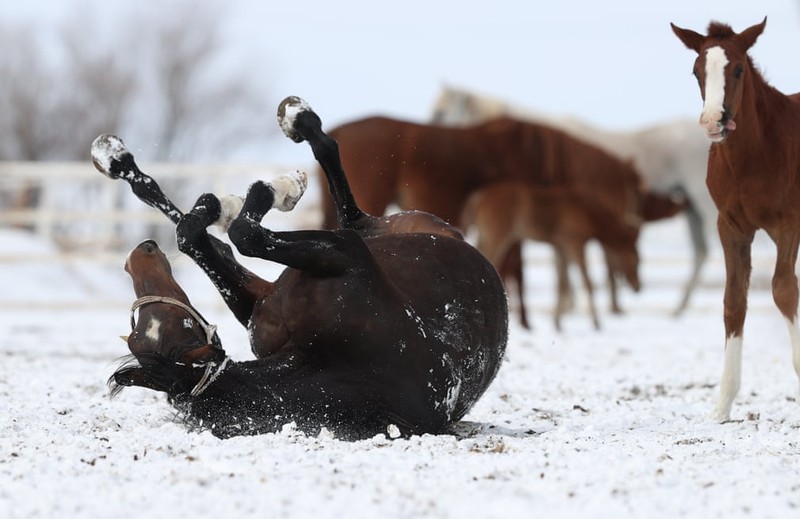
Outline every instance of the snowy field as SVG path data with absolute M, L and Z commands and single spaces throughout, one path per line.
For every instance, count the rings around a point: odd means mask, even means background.
M 709 420 L 722 364 L 722 260 L 716 247 L 690 311 L 681 318 L 670 317 L 690 264 L 684 220 L 680 218 L 647 228 L 641 240 L 643 293 L 623 292 L 624 316 L 610 316 L 598 269 L 598 301 L 604 330 L 595 333 L 581 304 L 564 322 L 564 333 L 555 333 L 550 318 L 554 290 L 548 249 L 536 245 L 526 248 L 528 294 L 535 330 L 521 330 L 513 319 L 507 359 L 494 384 L 453 434 L 392 440 L 382 436 L 354 443 L 298 434 L 289 426 L 277 434 L 219 440 L 206 432 L 187 431 L 159 394 L 131 388 L 112 401 L 105 383 L 126 348 L 117 336 L 129 333 L 128 307 L 134 296 L 123 268 L 124 253 L 112 262 L 48 262 L 49 246 L 21 233 L 0 229 L 1 253 L 18 258 L 0 265 L 0 518 L 143 517 L 485 518 L 548 517 L 800 517 L 800 411 L 787 331 L 769 293 L 773 251 L 763 238 L 757 243 L 745 341 L 742 391 L 733 408 L 733 422 L 720 425 Z M 223 343 L 234 358 L 249 359 L 245 335 L 196 268 L 184 258 L 175 257 L 175 272 L 198 308 L 219 327 Z M 258 265 L 265 276 L 274 276 L 274 267 Z

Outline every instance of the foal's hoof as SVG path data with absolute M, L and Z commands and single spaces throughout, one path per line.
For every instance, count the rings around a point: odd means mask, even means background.
M 305 139 L 295 130 L 295 120 L 300 113 L 307 112 L 313 112 L 309 104 L 304 100 L 296 96 L 289 96 L 279 104 L 277 116 L 279 125 L 285 135 L 295 142 L 301 142 Z
M 98 171 L 110 178 L 115 179 L 119 177 L 119 173 L 115 173 L 111 171 L 111 164 L 113 160 L 119 161 L 122 156 L 130 153 L 120 138 L 114 135 L 104 134 L 97 137 L 92 144 L 91 149 L 92 160 L 95 167 Z
M 308 182 L 306 173 L 301 171 L 295 171 L 277 178 L 270 183 L 274 196 L 273 208 L 286 212 L 293 209 L 306 190 Z

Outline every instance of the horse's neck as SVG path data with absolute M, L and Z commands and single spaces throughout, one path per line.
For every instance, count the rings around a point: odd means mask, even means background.
M 762 161 L 766 155 L 775 160 L 785 155 L 785 150 L 798 145 L 792 141 L 797 134 L 792 130 L 800 126 L 794 120 L 800 118 L 800 107 L 790 98 L 768 84 L 759 76 L 751 80 L 751 84 L 745 86 L 741 105 L 736 117 L 736 129 L 731 132 L 725 142 L 719 144 L 718 152 L 729 160 L 729 167 L 737 169 L 750 170 L 754 163 Z

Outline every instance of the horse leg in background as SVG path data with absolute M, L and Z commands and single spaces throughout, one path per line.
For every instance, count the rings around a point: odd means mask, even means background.
M 719 395 L 713 416 L 716 421 L 723 422 L 729 420 L 731 407 L 740 387 L 743 338 L 743 329 L 747 306 L 747 295 L 751 269 L 751 246 L 755 231 L 743 232 L 727 223 L 719 216 L 718 221 L 719 234 L 724 254 L 726 269 L 726 279 L 723 304 L 724 308 L 725 341 L 724 362 Z
M 517 242 L 509 249 L 499 264 L 498 271 L 506 286 L 509 286 L 513 281 L 516 286 L 516 291 L 518 298 L 518 303 L 520 322 L 522 326 L 527 329 L 532 329 L 528 320 L 525 302 L 524 283 L 524 265 L 522 253 L 522 242 Z
M 777 255 L 775 269 L 772 281 L 772 291 L 774 301 L 784 317 L 788 328 L 792 347 L 793 368 L 800 379 L 800 330 L 798 326 L 798 280 L 795 271 L 800 236 L 795 229 L 782 235 L 771 236 L 777 247 Z M 800 391 L 795 399 L 800 403 Z
M 589 310 L 595 330 L 600 330 L 600 324 L 594 301 L 593 286 L 591 279 L 589 275 L 586 261 L 585 248 L 586 242 L 571 244 L 568 249 L 568 253 L 573 261 L 578 265 L 579 270 L 587 295 Z
M 570 308 L 569 297 L 570 290 L 569 267 L 567 256 L 560 246 L 553 244 L 554 256 L 554 266 L 556 270 L 557 283 L 556 292 L 556 303 L 553 315 L 555 329 L 559 332 L 562 332 L 561 320 L 564 314 L 568 312 Z
M 256 300 L 271 289 L 272 284 L 260 278 L 242 266 L 235 260 L 230 246 L 207 233 L 205 228 L 219 218 L 221 205 L 218 199 L 212 195 L 204 196 L 188 215 L 184 215 L 163 192 L 155 180 L 141 171 L 135 161 L 133 156 L 117 136 L 102 135 L 94 141 L 91 151 L 94 165 L 100 172 L 113 179 L 121 178 L 129 184 L 135 196 L 146 204 L 159 210 L 181 229 L 177 236 L 179 249 L 190 256 L 209 277 L 239 322 L 246 326 Z
M 705 230 L 703 216 L 698 210 L 696 204 L 687 196 L 685 212 L 694 253 L 692 273 L 684 288 L 683 295 L 680 303 L 673 313 L 674 317 L 682 314 L 688 306 L 691 295 L 699 284 L 701 271 L 708 257 L 708 243 Z
M 604 248 L 603 253 L 607 271 L 607 278 L 610 301 L 610 309 L 613 314 L 620 315 L 624 313 L 619 304 L 618 295 L 617 270 Z

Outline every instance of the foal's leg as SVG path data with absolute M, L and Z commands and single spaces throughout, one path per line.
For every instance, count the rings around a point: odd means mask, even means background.
M 594 301 L 593 286 L 591 279 L 589 275 L 586 261 L 585 250 L 586 242 L 573 244 L 571 248 L 574 259 L 578 266 L 587 295 L 590 314 L 595 330 L 600 330 L 600 324 Z
M 720 383 L 720 392 L 712 418 L 717 421 L 724 422 L 730 420 L 730 410 L 741 385 L 741 365 L 743 340 L 742 336 L 747 304 L 747 295 L 751 269 L 751 246 L 755 231 L 744 232 L 733 228 L 720 217 L 717 222 L 726 265 L 726 281 L 724 295 L 725 350 L 723 371 Z
M 777 256 L 775 270 L 772 281 L 773 299 L 786 320 L 792 345 L 792 352 L 793 364 L 795 371 L 800 379 L 800 331 L 797 320 L 798 314 L 798 280 L 794 270 L 798 253 L 798 241 L 800 237 L 794 232 L 783 235 L 773 236 L 777 246 Z M 800 403 L 800 392 L 796 400 Z
M 568 254 L 559 246 L 554 244 L 554 265 L 556 269 L 557 279 L 557 285 L 556 304 L 554 314 L 554 326 L 557 331 L 562 331 L 561 323 L 561 319 L 566 312 L 570 310 L 571 306 L 571 287 L 569 277 L 569 263 Z
M 254 301 L 271 289 L 272 284 L 263 280 L 239 264 L 235 259 L 229 246 L 206 232 L 206 228 L 220 217 L 221 203 L 212 195 L 203 195 L 190 213 L 184 215 L 163 192 L 155 180 L 141 171 L 135 161 L 133 156 L 118 137 L 110 135 L 100 135 L 92 145 L 91 153 L 95 167 L 102 173 L 113 179 L 121 178 L 129 184 L 134 194 L 144 203 L 159 210 L 176 225 L 179 249 L 188 255 L 204 270 L 237 318 L 242 324 L 247 325 Z

